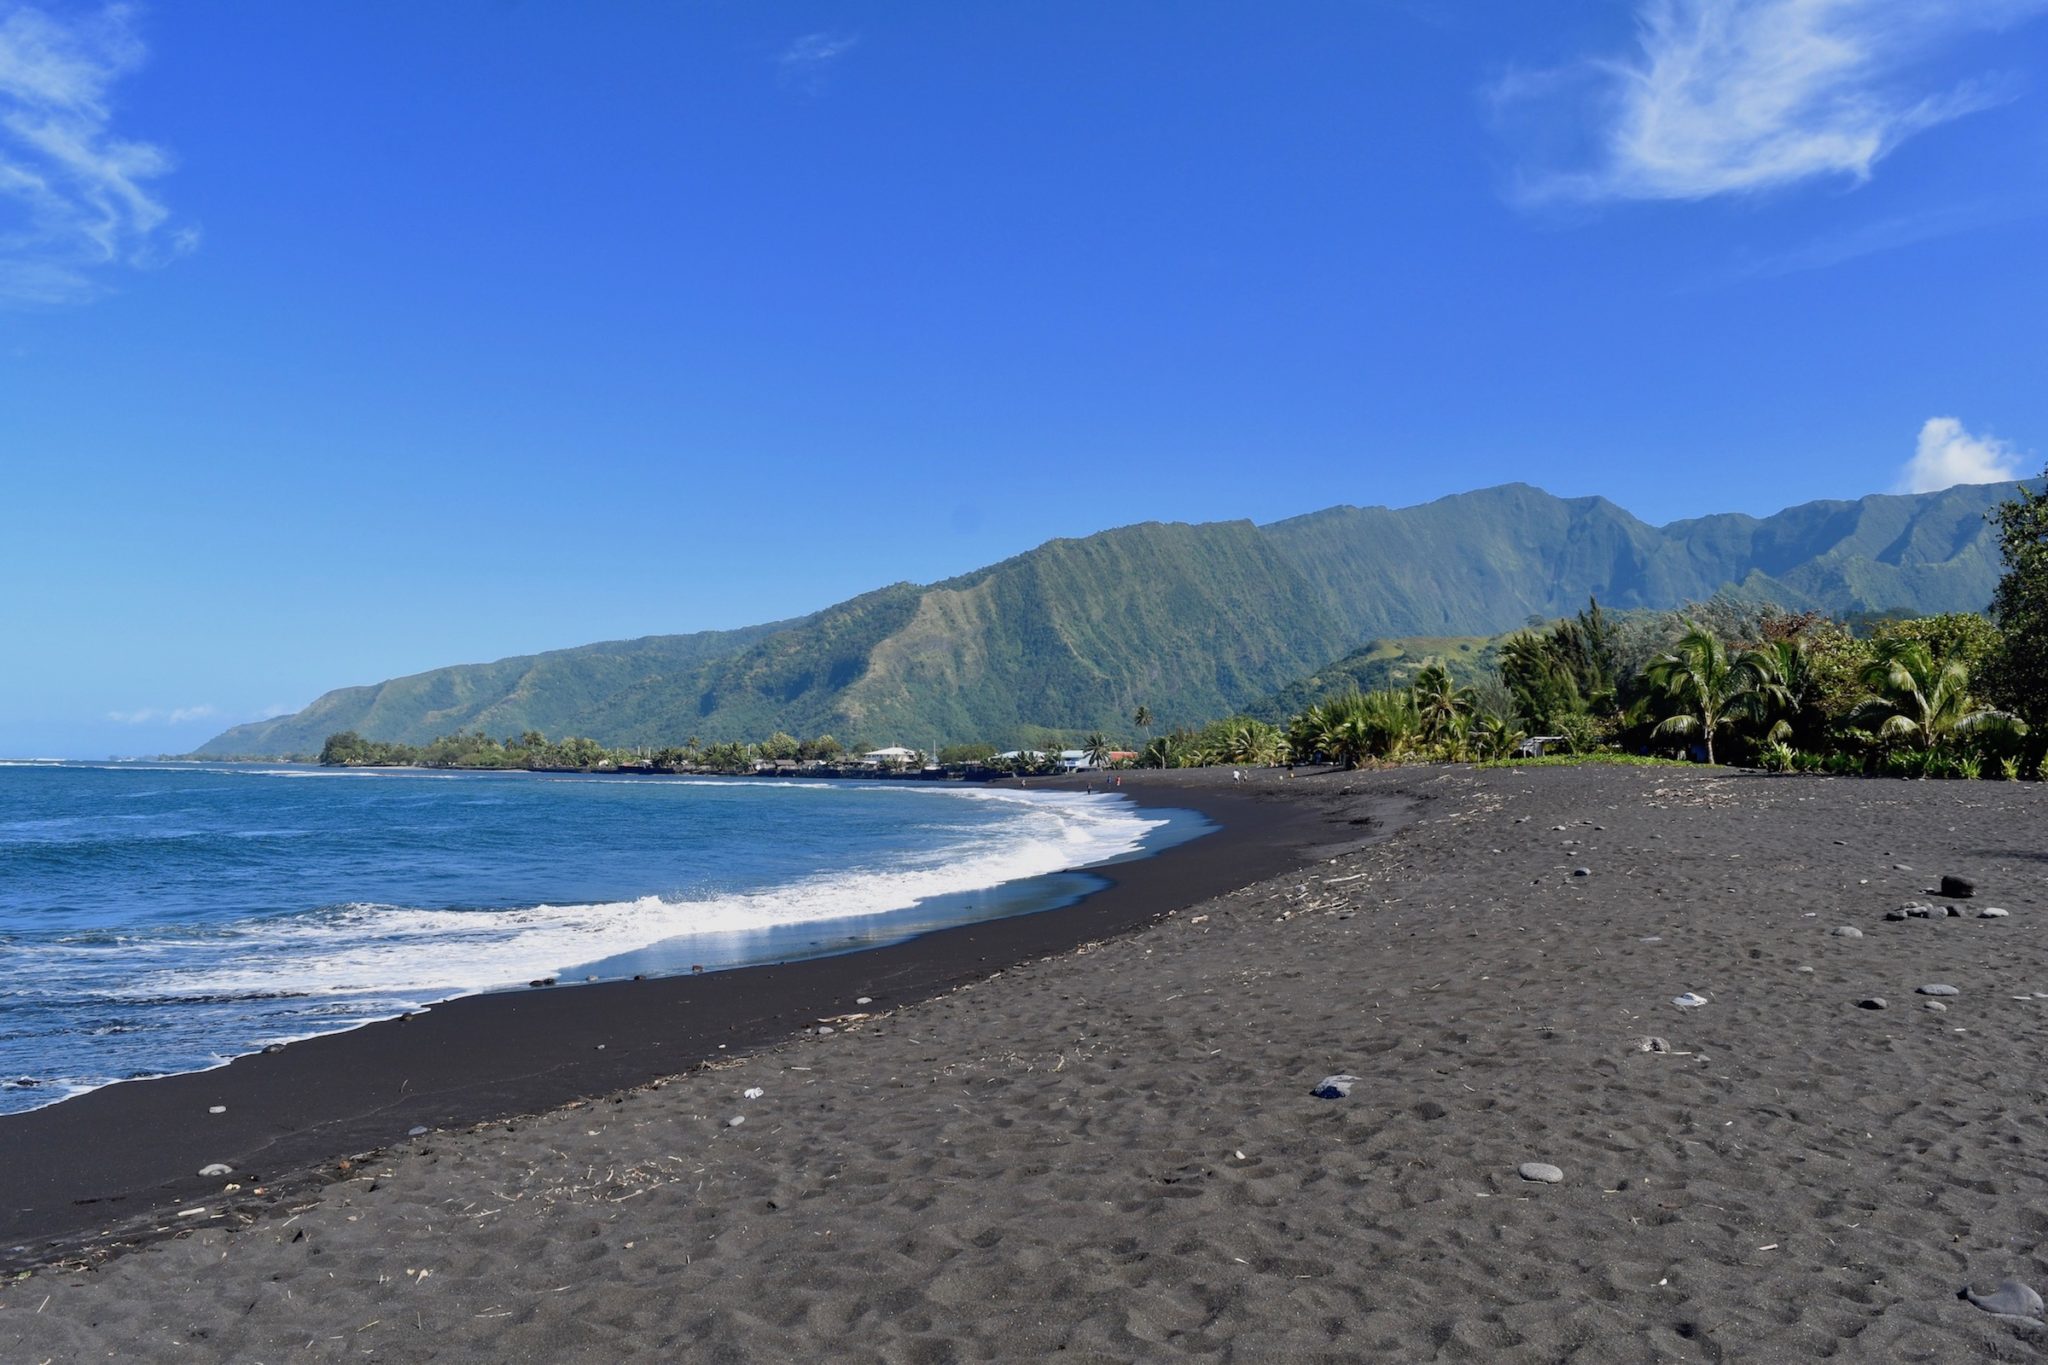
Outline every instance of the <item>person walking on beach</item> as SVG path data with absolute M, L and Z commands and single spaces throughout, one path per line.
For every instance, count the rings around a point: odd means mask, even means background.
M 1233 783 L 1241 782 L 1243 776 L 1241 770 L 1233 769 Z

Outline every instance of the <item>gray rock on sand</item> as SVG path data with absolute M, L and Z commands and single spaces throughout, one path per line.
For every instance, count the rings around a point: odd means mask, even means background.
M 416 1137 L 425 1135 L 429 1133 L 430 1129 L 424 1125 L 416 1125 L 408 1129 L 407 1137 Z
M 1921 919 L 1934 918 L 1944 913 L 1931 904 L 1917 903 L 1903 907 L 1903 913 L 1905 917 Z
M 224 1163 L 215 1162 L 202 1167 L 197 1173 L 202 1177 L 217 1177 L 230 1175 L 234 1172 L 232 1167 Z
M 1924 1001 L 1924 1008 L 1929 1011 L 1940 1013 L 1941 1012 L 1946 1012 L 1947 1006 L 1943 1003 L 1937 1000 Z
M 1575 867 L 1572 873 L 1573 878 L 1589 878 L 1592 874 L 1592 870 L 1587 867 Z
M 2009 916 L 2009 911 L 1998 907 L 1984 907 L 1978 911 L 1977 918 L 1982 919 L 2003 918 Z
M 1842 938 L 1859 939 L 1864 936 L 1861 930 L 1853 926 L 1840 926 L 1830 930 L 1831 936 Z
M 1948 899 L 1968 899 L 1974 895 L 1974 883 L 1968 878 L 1952 874 L 1946 874 L 1941 877 L 1939 894 Z
M 1359 1078 L 1348 1074 L 1337 1074 L 1324 1077 L 1311 1090 L 1311 1095 L 1319 1099 L 1334 1100 L 1348 1097 Z
M 1562 1170 L 1555 1165 L 1539 1162 L 1524 1162 L 1518 1168 L 1518 1175 L 1525 1181 L 1554 1184 L 1562 1181 L 1564 1177 Z
M 1708 998 L 1695 992 L 1689 991 L 1673 998 L 1671 1003 L 1680 1008 L 1688 1009 L 1701 1007 L 1709 1003 Z
M 1635 1051 L 1646 1053 L 1667 1053 L 1673 1050 L 1669 1042 L 1663 1038 L 1655 1036 L 1645 1036 L 1637 1038 L 1633 1045 Z
M 2008 1278 L 1989 1294 L 1979 1294 L 1966 1286 L 1959 1293 L 1959 1297 L 1984 1311 L 2000 1316 L 2039 1320 L 2044 1312 L 2043 1298 L 2034 1289 L 2020 1281 Z
M 1886 912 L 1884 918 L 1888 921 L 1903 921 L 1910 917 L 1907 908 L 1901 907 Z
M 1856 1002 L 1858 1008 L 1869 1010 L 1883 1010 L 1889 1007 L 1886 1000 L 1880 997 L 1866 997 Z
M 1917 993 L 1928 996 L 1943 997 L 1951 997 L 1960 995 L 1960 990 L 1952 985 L 1940 983 L 1931 983 L 1917 987 Z
M 744 1115 L 735 1115 L 726 1120 L 725 1126 L 729 1128 L 735 1128 L 743 1125 L 746 1120 Z

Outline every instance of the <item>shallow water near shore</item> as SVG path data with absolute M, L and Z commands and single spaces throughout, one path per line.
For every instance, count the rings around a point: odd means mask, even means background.
M 809 783 L 245 766 L 241 765 L 0 765 L 0 1113 L 26 1110 L 110 1081 L 208 1068 L 272 1043 L 344 1029 L 452 997 L 553 976 L 564 981 L 681 973 L 853 951 L 944 927 L 1069 905 L 1103 883 L 1082 869 L 1155 852 L 1210 828 L 1192 813 L 1138 809 L 1111 794 L 894 783 Z

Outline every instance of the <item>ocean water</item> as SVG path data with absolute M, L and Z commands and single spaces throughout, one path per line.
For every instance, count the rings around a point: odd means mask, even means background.
M 112 1081 L 208 1068 L 273 1043 L 344 1029 L 449 998 L 555 976 L 563 982 L 707 970 L 856 950 L 945 926 L 1068 905 L 1103 882 L 1080 869 L 1145 854 L 1207 830 L 1193 813 L 1145 811 L 1114 795 L 899 783 L 751 782 L 710 779 L 340 770 L 294 767 L 0 763 L 0 1113 L 32 1108 Z

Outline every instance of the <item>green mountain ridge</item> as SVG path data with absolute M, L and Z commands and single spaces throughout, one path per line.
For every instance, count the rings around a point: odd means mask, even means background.
M 1961 486 L 1935 493 L 1809 503 L 1763 518 L 1727 513 L 1651 527 L 1602 497 L 1563 499 L 1513 483 L 1399 509 L 1339 506 L 1277 522 L 1145 523 L 1060 541 L 933 585 L 895 584 L 793 620 L 735 630 L 610 642 L 428 672 L 328 693 L 297 714 L 234 727 L 198 749 L 200 756 L 312 753 L 336 730 L 416 744 L 457 729 L 585 734 L 613 746 L 762 738 L 774 730 L 927 748 L 982 739 L 1010 742 L 1038 729 L 1127 731 L 1130 713 L 1145 703 L 1162 726 L 1204 720 L 1279 694 L 1374 638 L 1489 636 L 1579 608 L 1591 594 L 1613 608 L 1666 608 L 1724 591 L 1828 612 L 1981 610 L 2000 572 L 1996 543 L 1984 513 L 2013 494 L 2014 484 Z

